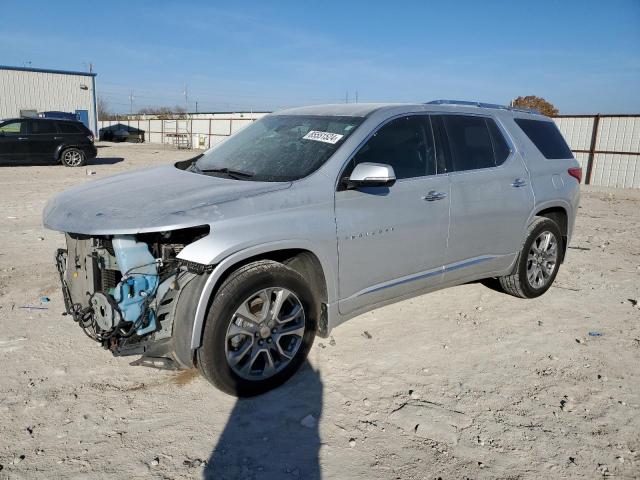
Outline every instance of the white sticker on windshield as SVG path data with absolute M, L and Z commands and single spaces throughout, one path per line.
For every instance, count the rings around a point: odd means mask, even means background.
M 313 140 L 333 144 L 337 143 L 344 135 L 334 133 L 318 131 L 309 131 L 302 139 Z

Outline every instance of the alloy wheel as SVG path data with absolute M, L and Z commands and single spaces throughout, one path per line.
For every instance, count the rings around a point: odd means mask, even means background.
M 527 279 L 530 286 L 537 289 L 545 287 L 550 280 L 556 267 L 558 256 L 558 242 L 555 235 L 548 231 L 542 231 L 536 238 L 531 245 L 527 259 Z
M 82 155 L 79 151 L 75 150 L 70 150 L 63 153 L 63 160 L 66 165 L 73 167 L 79 166 L 82 161 Z
M 287 366 L 295 356 L 301 346 L 305 330 L 305 314 L 303 305 L 295 294 L 288 289 L 276 287 L 261 290 L 251 295 L 242 302 L 234 314 L 227 330 L 225 341 L 225 350 L 227 363 L 238 376 L 249 380 L 263 380 L 273 376 Z

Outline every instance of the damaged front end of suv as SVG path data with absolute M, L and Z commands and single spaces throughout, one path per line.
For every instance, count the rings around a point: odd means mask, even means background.
M 66 248 L 56 251 L 56 264 L 61 280 L 66 313 L 74 319 L 88 336 L 116 355 L 143 355 L 141 363 L 162 368 L 187 367 L 191 365 L 190 351 L 181 347 L 180 334 L 173 320 L 181 315 L 177 310 L 194 304 L 193 298 L 181 303 L 176 300 L 182 295 L 191 296 L 200 292 L 199 278 L 212 267 L 176 258 L 185 246 L 209 234 L 209 225 L 170 231 L 132 235 L 108 235 L 94 236 L 66 233 Z

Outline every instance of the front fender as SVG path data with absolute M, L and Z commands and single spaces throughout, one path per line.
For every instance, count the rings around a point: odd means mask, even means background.
M 337 285 L 335 281 L 335 269 L 325 253 L 313 243 L 303 239 L 288 239 L 265 243 L 248 247 L 230 254 L 219 253 L 211 263 L 216 265 L 204 284 L 198 303 L 193 324 L 191 340 L 191 349 L 200 347 L 203 328 L 212 293 L 227 270 L 231 268 L 244 260 L 264 254 L 280 250 L 299 249 L 310 251 L 318 258 L 323 269 L 327 289 L 328 301 L 332 303 L 337 297 Z M 179 255 L 180 260 L 197 261 L 198 255 L 190 255 L 186 248 Z M 196 253 L 192 248 L 191 252 Z

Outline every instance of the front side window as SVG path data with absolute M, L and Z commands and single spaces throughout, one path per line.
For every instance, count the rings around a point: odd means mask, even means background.
M 352 169 L 357 164 L 367 162 L 385 164 L 392 166 L 397 179 L 420 177 L 436 174 L 435 151 L 428 116 L 412 115 L 395 119 L 380 128 L 355 155 L 352 162 Z
M 546 121 L 515 118 L 515 122 L 524 132 L 527 136 L 543 155 L 547 159 L 573 159 L 573 154 L 553 121 Z
M 264 117 L 248 126 L 205 153 L 192 167 L 192 172 L 230 177 L 241 180 L 266 181 L 293 181 L 307 176 L 322 166 L 363 121 L 363 117 L 296 115 L 274 115 Z
M 27 133 L 26 128 L 26 121 L 15 121 L 13 122 L 9 122 L 4 124 L 0 126 L 0 133 L 7 135 L 23 135 Z

